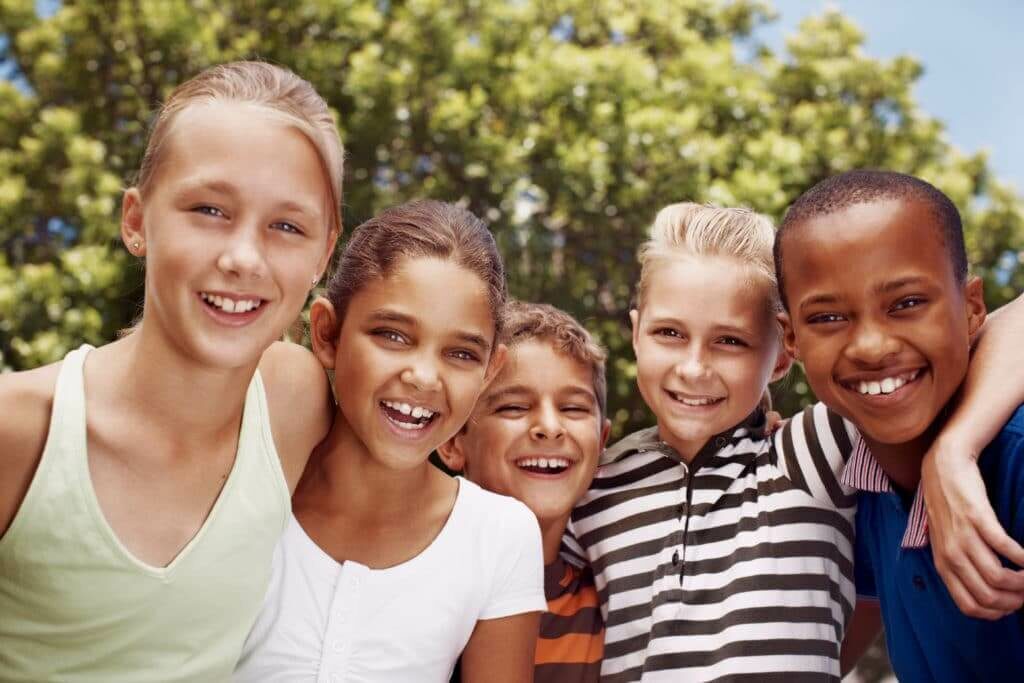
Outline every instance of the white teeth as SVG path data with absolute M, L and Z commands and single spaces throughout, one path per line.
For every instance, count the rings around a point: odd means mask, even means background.
M 406 403 L 394 402 L 384 400 L 384 405 L 396 411 L 417 419 L 428 419 L 434 416 L 435 412 L 427 408 L 420 406 L 411 406 Z
M 685 405 L 696 407 L 709 405 L 716 402 L 718 399 L 709 397 L 696 399 L 687 398 L 677 395 L 677 399 Z
M 526 458 L 519 460 L 516 464 L 520 467 L 529 467 L 549 469 L 563 469 L 570 466 L 569 460 L 564 458 Z
M 884 378 L 880 381 L 861 381 L 857 383 L 856 390 L 860 393 L 866 395 L 890 394 L 899 389 L 917 377 L 920 372 L 916 370 L 909 373 L 905 373 L 897 376 Z
M 259 307 L 261 300 L 235 300 L 220 296 L 201 293 L 200 296 L 206 302 L 228 313 L 244 313 Z

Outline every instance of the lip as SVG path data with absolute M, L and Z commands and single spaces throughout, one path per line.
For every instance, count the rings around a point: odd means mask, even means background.
M 219 324 L 228 327 L 243 327 L 251 323 L 261 316 L 267 308 L 270 302 L 265 298 L 253 295 L 243 295 L 211 290 L 204 290 L 195 294 L 200 306 L 206 313 L 211 318 Z M 229 313 L 208 304 L 202 298 L 202 293 L 229 298 L 235 300 L 258 300 L 262 303 L 256 308 L 244 313 Z
M 679 392 L 671 391 L 667 389 L 663 389 L 664 394 L 670 402 L 671 406 L 680 411 L 690 412 L 699 414 L 712 412 L 718 408 L 724 403 L 725 397 L 716 397 L 705 395 L 690 395 Z M 683 402 L 683 398 L 691 400 L 700 400 L 713 399 L 713 402 L 703 405 L 691 405 Z
M 394 421 L 388 417 L 383 406 L 379 402 L 376 404 L 377 414 L 387 430 L 398 439 L 407 443 L 413 443 L 420 442 L 428 438 L 438 426 L 440 422 L 440 414 L 436 414 L 424 427 L 417 429 L 405 429 L 396 425 Z

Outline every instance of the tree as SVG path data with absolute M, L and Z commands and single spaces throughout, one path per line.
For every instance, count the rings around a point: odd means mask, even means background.
M 334 107 L 347 148 L 345 220 L 351 227 L 385 206 L 419 195 L 461 201 L 490 222 L 506 257 L 511 291 L 519 297 L 555 303 L 582 318 L 610 349 L 610 399 L 617 432 L 650 421 L 636 390 L 626 317 L 637 273 L 635 251 L 658 207 L 685 199 L 749 205 L 778 219 L 796 195 L 827 175 L 855 167 L 886 167 L 926 177 L 947 192 L 964 211 L 969 254 L 986 280 L 989 303 L 996 306 L 1024 288 L 1020 249 L 1024 241 L 1024 203 L 993 177 L 983 155 L 962 155 L 945 140 L 941 123 L 919 110 L 910 91 L 922 67 L 907 57 L 879 61 L 862 54 L 863 35 L 834 10 L 804 23 L 779 55 L 756 43 L 751 31 L 772 17 L 772 8 L 759 0 L 647 2 L 636 0 L 306 0 L 285 6 L 262 0 L 101 0 L 63 3 L 43 16 L 35 0 L 0 0 L 0 55 L 10 75 L 0 92 L 0 369 L 22 369 L 53 361 L 82 341 L 102 343 L 128 324 L 141 308 L 141 270 L 116 241 L 119 194 L 139 164 L 149 112 L 174 85 L 217 61 L 256 57 L 287 65 L 312 82 Z M 808 387 L 797 374 L 779 393 L 786 411 L 809 399 Z

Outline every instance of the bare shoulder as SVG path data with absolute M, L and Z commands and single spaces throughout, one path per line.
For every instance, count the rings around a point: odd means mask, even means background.
M 4 415 L 0 423 L 0 534 L 7 529 L 24 497 L 40 460 L 47 437 L 55 387 L 60 367 L 60 362 L 33 370 L 0 375 L 0 414 Z
M 259 367 L 265 388 L 275 442 L 290 488 L 294 487 L 312 449 L 326 434 L 330 427 L 334 411 L 330 397 L 328 380 L 325 371 L 311 351 L 299 345 L 286 342 L 275 342 L 263 355 Z

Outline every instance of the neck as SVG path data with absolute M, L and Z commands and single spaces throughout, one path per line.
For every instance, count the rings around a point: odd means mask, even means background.
M 97 349 L 90 357 L 95 356 L 95 364 L 88 362 L 89 377 L 98 399 L 106 405 L 120 407 L 137 415 L 141 424 L 156 425 L 174 441 L 204 441 L 227 430 L 237 429 L 240 422 L 247 389 L 256 369 L 258 358 L 248 365 L 232 368 L 214 368 L 202 365 L 169 344 L 163 336 L 147 331 L 144 326 L 122 339 Z
M 421 465 L 407 469 L 397 470 L 385 467 L 373 459 L 339 409 L 329 435 L 313 452 L 294 495 L 295 506 L 308 505 L 329 515 L 342 514 L 379 522 L 396 519 L 401 520 L 422 510 L 427 503 L 438 495 L 438 487 L 454 483 L 449 477 L 429 463 L 426 457 Z
M 541 528 L 544 560 L 545 565 L 551 564 L 558 557 L 561 545 L 561 542 L 570 514 L 569 512 L 564 515 L 556 518 L 538 520 Z
M 921 467 L 924 458 L 941 427 L 941 419 L 936 419 L 924 433 L 909 441 L 896 444 L 887 444 L 878 442 L 866 435 L 863 437 L 873 456 L 891 481 L 900 489 L 910 492 L 916 491 L 921 479 Z

